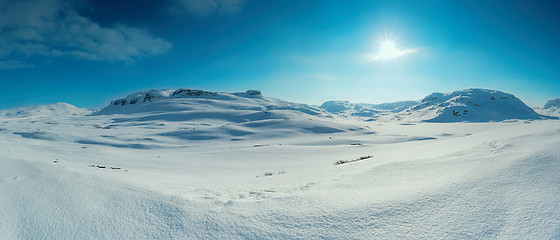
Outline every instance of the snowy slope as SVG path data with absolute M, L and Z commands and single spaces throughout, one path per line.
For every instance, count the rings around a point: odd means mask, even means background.
M 157 112 L 195 111 L 207 108 L 210 110 L 237 110 L 260 111 L 264 112 L 278 110 L 291 110 L 310 115 L 320 115 L 323 111 L 305 104 L 300 104 L 264 97 L 259 90 L 251 90 L 241 93 L 212 92 L 194 89 L 179 89 L 177 90 L 153 90 L 131 94 L 125 98 L 112 101 L 110 105 L 102 109 L 98 114 L 121 114 Z
M 421 103 L 396 115 L 398 119 L 416 120 L 430 122 L 478 122 L 501 121 L 511 119 L 540 119 L 543 117 L 526 105 L 514 95 L 494 90 L 482 89 L 468 89 L 447 93 L 433 93 L 422 99 Z
M 345 116 L 368 117 L 376 117 L 380 115 L 386 115 L 386 114 L 399 112 L 410 107 L 418 104 L 420 102 L 414 101 L 403 101 L 387 103 L 378 104 L 356 103 L 351 103 L 347 101 L 338 101 L 328 101 L 323 103 L 320 108 L 328 112 Z
M 194 91 L 186 95 L 172 94 L 178 91 L 154 90 L 131 95 L 126 98 L 127 104 L 112 104 L 96 114 L 61 115 L 57 117 L 49 111 L 41 111 L 29 117 L 2 117 L 0 127 L 0 239 L 558 239 L 560 235 L 560 160 L 560 121 L 549 119 L 535 121 L 431 123 L 420 122 L 403 125 L 398 121 L 361 121 L 356 118 L 338 118 L 313 107 L 267 98 L 255 92 L 235 93 L 202 93 Z M 147 92 L 154 96 L 144 101 Z
M 113 126 L 131 124 L 156 125 L 173 125 L 178 127 L 173 131 L 162 132 L 157 136 L 162 136 L 187 140 L 205 140 L 223 138 L 238 141 L 249 138 L 256 138 L 273 135 L 282 136 L 303 133 L 313 133 L 324 134 L 340 132 L 357 131 L 367 132 L 367 130 L 353 123 L 337 121 L 332 115 L 320 109 L 304 104 L 300 104 L 266 97 L 256 90 L 251 90 L 241 93 L 212 92 L 193 89 L 181 89 L 177 90 L 153 90 L 131 94 L 126 98 L 113 101 L 109 105 L 94 115 L 99 116 L 107 116 L 113 119 Z

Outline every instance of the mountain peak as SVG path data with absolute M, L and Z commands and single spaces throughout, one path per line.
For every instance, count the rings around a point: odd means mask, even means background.
M 231 100 L 233 96 L 241 97 L 250 98 L 262 97 L 262 93 L 257 90 L 248 90 L 245 92 L 234 93 L 216 92 L 207 91 L 198 89 L 186 88 L 181 88 L 176 90 L 169 89 L 155 90 L 155 89 L 144 91 L 136 92 L 131 94 L 124 98 L 111 101 L 110 105 L 119 106 L 133 105 L 143 103 L 156 101 L 161 99 L 176 98 L 210 98 L 226 100 L 227 99 Z
M 422 99 L 421 103 L 407 110 L 402 116 L 412 116 L 428 122 L 459 122 L 463 121 L 472 122 L 501 121 L 509 119 L 540 119 L 542 116 L 526 105 L 519 99 L 511 94 L 495 90 L 474 88 L 445 93 L 435 92 Z
M 544 106 L 545 109 L 559 108 L 560 110 L 560 98 L 555 98 L 557 99 L 553 99 L 548 101 L 547 102 Z

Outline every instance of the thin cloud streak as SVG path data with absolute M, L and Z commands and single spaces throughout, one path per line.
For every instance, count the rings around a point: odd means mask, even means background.
M 174 0 L 175 2 L 174 9 L 171 11 L 176 12 L 179 10 L 185 11 L 189 14 L 198 17 L 205 17 L 210 15 L 215 14 L 222 16 L 232 15 L 242 11 L 242 6 L 245 4 L 246 0 L 183 0 Z
M 416 48 L 412 49 L 397 50 L 394 52 L 392 52 L 390 56 L 387 56 L 385 53 L 381 52 L 378 53 L 374 55 L 370 55 L 370 58 L 377 61 L 379 60 L 383 60 L 394 59 L 410 54 L 415 53 L 419 51 L 419 49 Z

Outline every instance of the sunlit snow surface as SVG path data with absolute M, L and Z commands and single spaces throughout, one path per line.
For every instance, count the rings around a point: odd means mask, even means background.
M 0 112 L 0 217 L 0 239 L 426 239 L 559 239 L 560 234 L 560 121 L 551 119 L 469 123 L 434 123 L 402 121 L 364 121 L 336 116 L 312 107 L 272 99 L 235 101 L 194 99 L 187 101 L 172 99 L 141 110 L 132 108 L 121 114 L 99 114 L 90 116 L 88 111 L 61 104 Z M 335 166 L 338 160 L 354 160 L 365 156 L 372 158 Z

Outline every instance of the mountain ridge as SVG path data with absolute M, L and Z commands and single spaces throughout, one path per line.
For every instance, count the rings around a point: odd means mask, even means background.
M 191 117 L 197 113 L 211 117 L 210 112 L 218 113 L 226 110 L 240 118 L 247 115 L 247 119 L 258 119 L 249 117 L 264 114 L 260 118 L 287 118 L 294 114 L 301 114 L 331 118 L 337 116 L 345 118 L 356 117 L 369 121 L 380 120 L 392 120 L 438 122 L 477 122 L 500 121 L 511 119 L 520 119 L 531 120 L 548 118 L 544 115 L 556 115 L 560 108 L 560 99 L 553 99 L 547 102 L 543 108 L 534 109 L 529 107 L 514 95 L 496 90 L 476 88 L 467 89 L 446 93 L 435 92 L 428 95 L 419 101 L 402 101 L 378 104 L 360 103 L 354 103 L 339 100 L 327 101 L 318 107 L 301 103 L 296 103 L 279 99 L 266 97 L 258 90 L 248 90 L 244 92 L 217 92 L 188 88 L 148 90 L 132 93 L 123 98 L 113 100 L 105 107 L 95 111 L 81 109 L 66 103 L 61 103 L 4 110 L 0 110 L 0 116 L 13 118 L 18 117 L 31 117 L 37 115 L 64 116 L 87 114 L 98 115 L 125 114 L 138 114 L 143 113 L 154 116 L 154 113 L 182 115 L 187 116 L 186 112 L 191 111 Z M 228 118 L 222 114 L 220 118 Z M 237 123 L 243 119 L 236 119 Z
M 397 114 L 397 118 L 407 118 L 415 119 L 426 122 L 479 122 L 502 121 L 512 119 L 517 119 L 532 120 L 541 119 L 545 117 L 537 113 L 514 95 L 496 90 L 477 88 L 472 88 L 446 93 L 435 92 L 424 97 L 419 104 Z
M 92 113 L 92 110 L 85 109 L 76 107 L 77 106 L 62 102 L 57 103 L 42 105 L 38 105 L 15 108 L 0 110 L 0 116 L 7 118 L 27 118 L 43 116 L 56 117 L 73 116 L 82 115 L 86 115 Z

